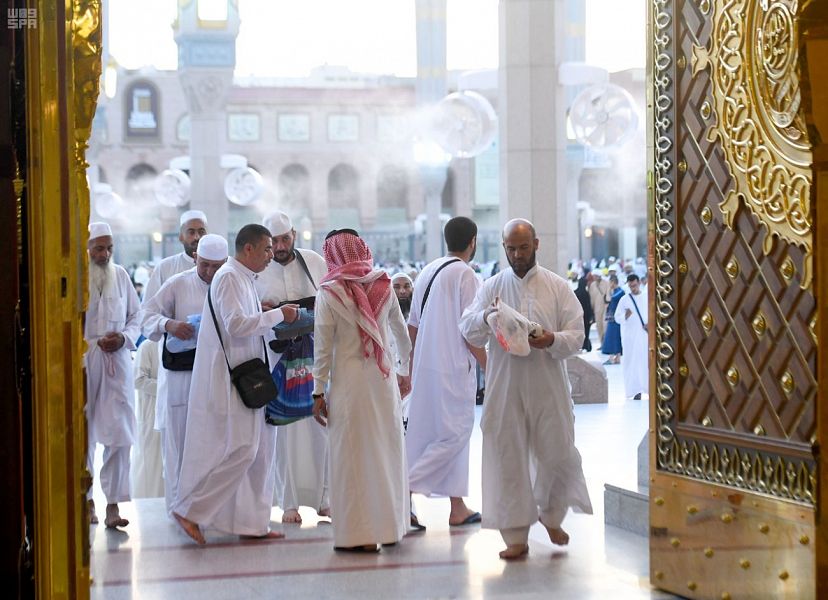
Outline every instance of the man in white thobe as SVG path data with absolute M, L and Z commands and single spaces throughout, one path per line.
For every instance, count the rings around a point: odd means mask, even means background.
M 86 313 L 84 332 L 87 348 L 84 358 L 86 373 L 87 403 L 85 408 L 88 430 L 87 468 L 94 474 L 94 456 L 97 443 L 104 445 L 103 462 L 100 474 L 100 483 L 107 502 L 105 524 L 109 528 L 126 526 L 129 522 L 120 516 L 118 503 L 130 501 L 130 452 L 135 436 L 134 387 L 132 359 L 130 351 L 136 349 L 135 342 L 139 335 L 139 301 L 127 271 L 111 261 L 114 242 L 109 224 L 98 222 L 89 224 L 89 303 Z M 91 486 L 88 492 L 91 522 L 96 522 Z
M 193 269 L 174 275 L 166 281 L 152 298 L 144 304 L 142 312 L 142 327 L 144 335 L 151 340 L 165 345 L 172 338 L 195 341 L 197 330 L 187 319 L 202 313 L 208 289 L 216 272 L 227 261 L 228 247 L 225 239 L 215 234 L 207 234 L 199 240 Z M 176 496 L 186 427 L 188 401 L 193 369 L 166 369 L 162 364 L 159 373 L 159 385 L 161 392 L 160 404 L 165 407 L 164 465 L 165 499 L 168 513 Z M 168 348 L 168 356 L 172 358 Z
M 425 266 L 415 284 L 407 330 L 414 346 L 412 378 L 406 444 L 411 492 L 425 495 L 449 496 L 451 505 L 448 525 L 455 526 L 480 523 L 481 514 L 466 507 L 463 497 L 468 495 L 469 466 L 469 443 L 474 423 L 477 386 L 476 360 L 485 368 L 485 349 L 470 346 L 461 335 L 458 325 L 463 312 L 473 301 L 479 285 L 479 281 L 469 263 L 475 255 L 477 228 L 473 221 L 465 217 L 455 217 L 447 222 L 444 232 L 448 253 Z M 412 515 L 412 526 L 420 530 L 419 520 Z
M 179 239 L 183 248 L 182 252 L 165 258 L 155 267 L 144 290 L 144 303 L 151 299 L 165 281 L 174 275 L 192 269 L 195 265 L 195 254 L 199 239 L 208 233 L 206 214 L 199 210 L 191 210 L 183 213 L 180 217 Z
M 274 339 L 272 327 L 283 321 L 293 322 L 299 313 L 295 304 L 263 312 L 253 283 L 273 257 L 270 232 L 261 225 L 250 224 L 240 228 L 235 241 L 235 256 L 219 269 L 214 276 L 202 314 L 189 397 L 186 429 L 177 496 L 173 505 L 173 515 L 187 535 L 199 544 L 206 543 L 201 527 L 209 527 L 245 537 L 268 538 L 284 537 L 282 533 L 271 531 L 269 527 L 275 477 L 274 460 L 276 430 L 265 422 L 264 408 L 252 409 L 244 405 L 230 377 L 230 369 L 255 358 L 266 360 L 266 338 Z
M 309 506 L 321 516 L 330 516 L 327 467 L 328 453 L 328 431 L 310 419 L 304 419 L 278 428 L 276 443 L 276 478 L 274 503 L 283 509 L 282 522 L 301 524 L 300 506 Z M 283 302 L 315 296 L 318 284 L 328 271 L 323 257 L 311 250 L 295 249 L 296 232 L 290 219 L 284 212 L 277 211 L 264 218 L 263 225 L 271 232 L 274 259 L 256 280 L 256 288 L 265 307 L 272 308 Z M 273 367 L 281 354 L 273 354 Z
M 181 214 L 179 221 L 179 239 L 183 248 L 182 252 L 163 259 L 154 269 L 144 290 L 142 301 L 142 306 L 150 300 L 170 277 L 191 269 L 195 266 L 195 254 L 200 238 L 207 234 L 207 218 L 204 212 L 197 210 L 189 210 Z M 160 432 L 162 447 L 162 460 L 165 461 L 166 442 L 165 438 L 166 418 L 167 411 L 164 403 L 167 396 L 165 389 L 167 379 L 163 378 L 159 381 L 158 394 L 156 398 L 155 428 Z M 161 360 L 161 345 L 159 345 L 159 364 Z
M 136 404 L 136 416 L 137 434 L 133 448 L 131 464 L 132 497 L 137 498 L 145 498 L 160 497 L 164 495 L 164 483 L 160 433 L 154 428 L 158 373 L 159 371 L 159 354 L 156 342 L 145 340 L 138 348 L 135 358 L 135 388 L 137 393 Z
M 606 308 L 609 302 L 609 295 L 611 292 L 609 280 L 603 278 L 602 274 L 597 270 L 593 270 L 588 277 L 588 282 L 587 287 L 598 333 L 599 345 L 603 344 L 605 329 Z
M 570 507 L 591 515 L 592 509 L 581 465 L 581 457 L 574 443 L 574 413 L 565 361 L 582 347 L 584 333 L 582 308 L 566 280 L 536 264 L 538 240 L 531 222 L 515 218 L 504 226 L 503 244 L 511 269 L 505 270 L 484 282 L 473 303 L 464 313 L 459 327 L 467 341 L 474 346 L 489 345 L 486 379 L 486 398 L 481 423 L 483 437 L 482 474 L 483 527 L 499 529 L 508 548 L 499 554 L 503 559 L 516 559 L 528 553 L 528 534 L 530 526 L 540 519 L 554 545 L 565 545 L 570 538 L 560 525 Z M 543 328 L 541 334 L 529 338 L 530 353 L 526 356 L 509 355 L 500 345 L 487 322 L 497 298 Z
M 648 369 L 648 348 L 649 340 L 647 328 L 648 320 L 648 301 L 641 289 L 639 277 L 633 273 L 627 276 L 627 285 L 630 291 L 619 300 L 614 316 L 616 322 L 620 324 L 623 353 L 622 361 L 626 397 L 640 400 L 642 395 L 648 393 L 649 384 Z

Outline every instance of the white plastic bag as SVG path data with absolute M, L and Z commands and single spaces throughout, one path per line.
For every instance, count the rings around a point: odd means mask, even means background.
M 488 316 L 487 321 L 501 347 L 507 352 L 519 356 L 526 356 L 530 353 L 529 336 L 532 325 L 527 318 L 508 305 L 502 302 L 499 298 L 495 298 L 493 305 L 498 308 Z

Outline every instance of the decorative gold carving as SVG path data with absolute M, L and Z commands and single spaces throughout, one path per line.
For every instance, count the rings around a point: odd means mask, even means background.
M 780 580 L 785 581 L 789 578 L 789 573 L 787 570 L 783 570 L 779 573 L 778 577 Z
M 730 258 L 725 267 L 725 271 L 731 280 L 735 280 L 738 275 L 740 271 L 740 267 L 738 261 L 735 256 Z
M 679 172 L 684 173 L 687 171 L 688 165 L 685 159 L 682 159 L 678 162 L 677 167 Z
M 655 578 L 659 580 L 663 579 L 664 575 L 665 574 L 661 571 L 656 571 L 654 574 Z
M 710 54 L 706 48 L 694 44 L 692 47 L 691 66 L 691 73 L 693 77 L 703 70 L 709 67 L 710 63 Z
M 76 176 L 82 184 L 88 202 L 89 189 L 86 185 L 86 170 L 89 166 L 85 158 L 85 153 L 91 133 L 92 121 L 95 113 L 100 87 L 100 80 L 102 69 L 102 31 L 100 17 L 100 0 L 75 0 L 72 4 L 72 41 L 74 76 L 74 93 L 73 98 L 75 121 L 75 148 Z
M 698 511 L 698 507 L 694 505 L 689 505 L 687 508 L 687 513 L 691 515 L 696 514 Z
M 799 44 L 796 15 L 800 8 L 799 0 L 733 0 L 715 3 L 710 48 L 693 47 L 694 73 L 709 66 L 711 73 L 712 95 L 717 121 L 707 134 L 710 141 L 719 141 L 733 179 L 733 187 L 720 205 L 725 224 L 732 228 L 737 211 L 742 203 L 757 217 L 765 230 L 763 249 L 767 255 L 771 252 L 774 237 L 801 247 L 805 253 L 801 287 L 808 290 L 812 283 L 813 224 L 810 199 L 812 180 L 810 166 L 812 158 L 801 103 L 798 69 Z
M 780 267 L 780 272 L 783 278 L 788 281 L 792 280 L 796 272 L 795 265 L 790 257 L 786 257 L 781 266 Z
M 814 342 L 818 344 L 818 339 L 816 331 L 817 321 L 818 315 L 815 314 L 811 320 L 809 324 L 809 331 L 814 341 Z
M 670 542 L 672 547 L 677 548 L 679 545 L 680 547 L 680 539 L 673 537 Z
M 679 368 L 679 372 L 680 376 L 685 377 L 689 376 L 689 369 L 686 364 L 682 364 Z
M 708 306 L 703 313 L 701 317 L 700 322 L 706 334 L 709 335 L 711 332 L 715 324 L 714 318 L 711 310 Z
M 701 424 L 705 427 L 711 427 L 713 426 L 713 422 L 710 416 L 706 415 L 701 421 Z
M 664 498 L 662 497 L 657 497 L 654 499 L 654 503 L 658 506 L 662 506 L 664 503 Z
M 722 514 L 720 518 L 722 522 L 726 524 L 730 524 L 733 520 L 733 514 L 729 512 L 726 512 Z
M 706 206 L 700 211 L 700 217 L 702 221 L 706 226 L 711 224 L 713 215 L 711 209 Z
M 799 539 L 800 544 L 804 545 L 808 545 L 810 541 L 810 539 L 808 535 L 803 534 Z
M 760 310 L 754 317 L 751 324 L 754 331 L 759 337 L 763 336 L 767 328 L 767 323 L 764 315 Z
M 677 69 L 682 70 L 686 67 L 686 59 L 684 56 L 680 56 L 676 61 L 676 65 Z
M 761 424 L 758 424 L 754 429 L 753 431 L 755 435 L 760 436 L 765 436 L 766 432 L 764 428 Z
M 687 263 L 683 261 L 679 264 L 679 273 L 683 275 L 687 273 L 688 269 Z
M 722 592 L 721 596 L 721 600 L 731 600 L 731 596 L 728 592 L 724 591 L 726 592 Z
M 699 4 L 699 8 L 702 13 L 706 15 L 709 14 L 710 8 L 710 0 L 700 0 Z
M 759 531 L 763 534 L 767 534 L 769 531 L 769 526 L 765 523 L 760 523 L 758 527 Z
M 709 101 L 705 101 L 700 108 L 700 114 L 704 120 L 708 120 L 712 113 L 712 108 Z
M 795 388 L 795 382 L 793 377 L 790 371 L 785 371 L 780 379 L 780 383 L 783 390 L 787 395 L 791 394 Z
M 735 366 L 731 366 L 726 373 L 727 380 L 731 387 L 735 387 L 739 383 L 740 379 L 740 375 L 738 370 Z
M 714 550 L 710 547 L 708 547 L 704 549 L 704 553 L 705 557 L 710 558 L 714 557 Z
M 697 584 L 693 581 L 688 581 L 687 586 L 688 589 L 692 591 L 696 590 L 697 586 Z
M 751 563 L 748 559 L 742 558 L 739 563 L 741 568 L 746 570 L 750 568 L 751 564 Z

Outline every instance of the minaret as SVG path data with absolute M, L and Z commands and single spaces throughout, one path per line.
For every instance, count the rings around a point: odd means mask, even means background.
M 175 37 L 179 50 L 178 66 L 179 78 L 185 93 L 191 122 L 190 157 L 191 199 L 189 208 L 202 210 L 207 214 L 210 231 L 224 236 L 228 235 L 228 201 L 224 195 L 220 159 L 225 140 L 226 120 L 225 106 L 227 94 L 232 84 L 235 61 L 235 43 L 240 23 L 237 0 L 179 0 L 177 20 L 174 24 Z
M 418 105 L 425 106 L 439 102 L 446 94 L 447 89 L 446 74 L 446 0 L 416 0 L 417 73 L 416 94 Z M 447 176 L 447 165 L 420 165 L 420 175 L 426 198 L 426 259 L 430 262 L 441 255 L 442 237 L 440 218 L 442 202 L 442 192 Z

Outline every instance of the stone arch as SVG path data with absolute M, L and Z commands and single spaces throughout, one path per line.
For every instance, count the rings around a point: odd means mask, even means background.
M 377 179 L 377 199 L 379 208 L 400 208 L 405 209 L 408 205 L 409 183 L 408 172 L 401 166 L 388 164 L 382 167 L 379 172 Z
M 311 188 L 309 171 L 304 165 L 297 163 L 291 163 L 282 168 L 278 176 L 278 202 L 280 207 L 287 212 L 309 214 L 311 206 Z
M 355 167 L 346 163 L 338 163 L 328 173 L 327 189 L 329 212 L 329 223 L 333 228 L 349 227 L 356 228 L 360 227 L 360 176 Z
M 158 172 L 153 166 L 146 163 L 137 163 L 128 169 L 125 179 L 125 200 L 133 202 L 143 203 L 155 201 L 153 185 Z

